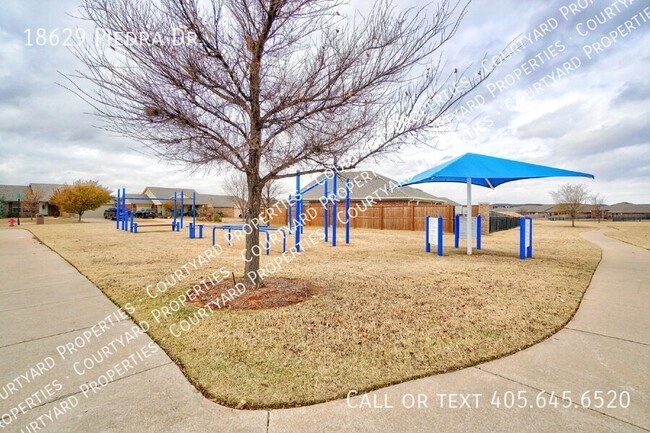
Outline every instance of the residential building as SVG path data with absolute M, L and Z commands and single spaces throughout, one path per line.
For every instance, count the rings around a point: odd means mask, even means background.
M 64 185 L 58 184 L 31 183 L 28 185 L 0 185 L 0 197 L 4 202 L 4 208 L 1 213 L 4 215 L 10 215 L 14 216 L 20 214 L 21 217 L 26 217 L 34 215 L 55 216 L 59 216 L 60 212 L 57 206 L 51 202 L 51 198 L 55 191 Z M 38 199 L 33 208 L 31 204 L 28 200 L 31 192 Z
M 455 204 L 450 200 L 443 197 L 437 197 L 417 188 L 409 186 L 399 186 L 399 182 L 372 171 L 350 171 L 337 173 L 337 186 L 340 192 L 339 196 L 342 201 L 345 197 L 344 192 L 346 178 L 351 180 L 350 197 L 351 202 L 359 202 L 366 201 L 372 198 L 374 202 L 373 206 L 392 205 L 413 205 L 450 204 Z M 324 194 L 324 186 L 316 186 L 303 195 L 303 200 L 308 203 L 319 202 Z M 324 180 L 326 175 L 322 174 L 303 188 L 305 190 Z M 333 183 L 329 179 L 329 189 Z

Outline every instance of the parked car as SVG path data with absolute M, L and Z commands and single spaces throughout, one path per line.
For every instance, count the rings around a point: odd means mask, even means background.
M 137 210 L 134 215 L 135 218 L 140 218 L 144 219 L 153 218 L 151 219 L 156 218 L 156 214 L 153 210 L 149 209 L 144 209 L 142 210 Z
M 108 219 L 115 220 L 116 218 L 116 208 L 112 207 L 113 208 L 109 208 L 104 211 L 104 219 Z

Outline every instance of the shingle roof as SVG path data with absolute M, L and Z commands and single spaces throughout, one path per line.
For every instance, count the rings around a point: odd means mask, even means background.
M 189 202 L 191 205 L 192 195 L 195 191 L 194 189 L 186 188 L 174 188 L 162 187 L 148 186 L 143 190 L 142 194 L 147 196 L 151 198 L 156 204 L 162 204 L 163 201 L 173 200 L 174 194 L 176 191 L 179 201 L 180 199 L 180 193 L 182 190 L 184 197 L 185 195 L 184 201 L 189 199 Z M 127 196 L 131 195 L 127 191 Z
M 350 179 L 352 184 L 351 189 L 351 200 L 362 200 L 369 196 L 373 196 L 375 200 L 400 201 L 409 200 L 440 203 L 445 202 L 445 199 L 436 197 L 417 188 L 409 186 L 398 187 L 399 182 L 369 170 L 359 171 L 341 172 L 337 173 L 338 188 L 344 187 L 346 178 Z M 304 201 L 318 201 L 323 195 L 324 191 L 322 186 L 318 186 L 303 194 Z M 317 179 L 311 182 L 302 189 L 304 190 L 325 179 L 325 174 L 320 174 Z M 355 184 L 355 178 L 359 185 Z
M 6 201 L 16 201 L 17 197 L 17 194 L 20 194 L 22 198 L 24 198 L 26 191 L 29 187 L 28 185 L 0 185 L 0 197 Z
M 129 194 L 127 191 L 127 196 L 126 200 L 125 200 L 127 204 L 133 204 L 141 206 L 150 206 L 154 204 L 153 200 L 151 200 L 151 198 L 144 194 Z
M 63 184 L 56 184 L 34 183 L 30 183 L 30 187 L 36 192 L 37 190 L 42 196 L 42 201 L 49 201 L 52 196 L 56 190 L 64 186 Z
M 233 197 L 228 195 L 199 194 L 197 192 L 196 199 L 196 205 L 209 205 L 215 207 L 230 207 L 235 205 L 235 201 Z
M 650 204 L 637 204 L 626 202 L 622 202 L 604 207 L 611 212 L 636 213 L 650 213 Z

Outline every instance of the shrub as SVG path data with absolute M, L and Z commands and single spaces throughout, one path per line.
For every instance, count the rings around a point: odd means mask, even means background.
M 222 222 L 222 216 L 218 213 L 213 213 L 212 216 L 212 222 Z

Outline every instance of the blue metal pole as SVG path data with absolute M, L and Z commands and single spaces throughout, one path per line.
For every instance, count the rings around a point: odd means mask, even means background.
M 429 224 L 429 216 L 425 216 L 425 252 L 429 253 L 430 251 L 429 233 L 430 229 Z
M 293 224 L 292 223 L 292 207 L 291 205 L 292 195 L 289 195 L 288 202 L 287 214 L 287 218 L 288 222 L 287 223 L 289 231 L 289 233 L 291 233 Z
M 304 232 L 304 201 L 302 198 L 302 193 L 300 196 L 300 222 L 299 229 L 302 235 Z
M 454 234 L 454 248 L 459 248 L 459 239 L 460 219 L 460 215 L 455 215 Z
M 438 216 L 438 254 L 439 256 L 443 256 L 443 220 L 442 216 Z
M 338 198 L 337 193 L 338 195 L 337 186 L 337 175 L 335 174 L 332 181 L 333 197 L 333 201 L 332 224 L 332 246 L 334 247 L 336 246 L 337 236 L 338 211 Z
M 297 170 L 296 175 L 296 209 L 295 211 L 296 215 L 295 222 L 296 220 L 295 227 L 295 248 L 297 252 L 301 252 L 300 245 L 300 204 L 301 200 L 300 195 L 300 172 L 301 171 Z
M 197 192 L 193 191 L 192 206 L 193 224 L 194 227 L 196 227 L 196 193 Z
M 181 190 L 180 201 L 180 227 L 181 229 L 184 228 L 183 222 L 184 214 L 184 192 L 185 191 Z
M 117 191 L 116 208 L 116 215 L 115 213 L 116 219 L 116 229 L 119 229 L 120 217 L 119 218 L 120 213 L 121 191 L 119 187 Z
M 481 238 L 482 232 L 482 219 L 480 215 L 478 215 L 477 218 L 477 250 L 481 250 Z
M 348 177 L 346 180 L 346 192 L 345 209 L 346 219 L 345 217 L 346 224 L 345 235 L 345 239 L 346 244 L 350 244 L 350 227 L 351 223 L 350 212 L 350 204 L 351 186 L 351 182 Z
M 325 178 L 324 189 L 325 204 L 324 207 L 324 241 L 328 243 L 329 233 L 329 196 L 328 185 L 329 181 Z
M 126 219 L 127 215 L 126 204 L 126 190 L 127 189 L 123 188 L 122 193 L 123 214 L 124 214 L 123 218 L 122 229 L 126 231 Z
M 525 219 L 524 217 L 520 217 L 520 250 L 519 255 L 522 260 L 526 258 L 525 243 Z
M 529 217 L 530 222 L 529 239 L 530 243 L 528 247 L 527 253 L 527 257 L 532 258 L 533 242 L 533 222 L 532 218 Z
M 177 198 L 177 192 L 174 192 L 173 205 L 173 226 L 176 227 L 176 216 Z

